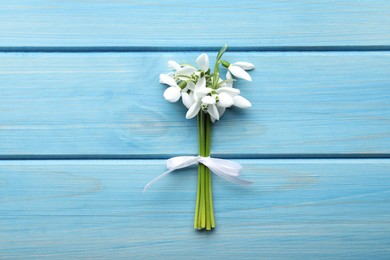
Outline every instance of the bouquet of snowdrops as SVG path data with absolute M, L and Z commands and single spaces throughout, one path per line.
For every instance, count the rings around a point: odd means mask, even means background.
M 165 91 L 163 95 L 166 100 L 172 102 L 177 102 L 181 98 L 184 105 L 188 110 L 185 118 L 190 119 L 197 116 L 198 128 L 199 152 L 198 156 L 181 156 L 169 159 L 167 163 L 168 170 L 145 186 L 145 191 L 153 183 L 170 172 L 174 170 L 186 167 L 194 164 L 198 164 L 198 187 L 195 212 L 194 224 L 194 228 L 210 230 L 215 227 L 215 221 L 213 207 L 211 177 L 210 170 L 217 175 L 229 181 L 246 185 L 252 182 L 238 178 L 241 169 L 241 165 L 232 161 L 214 158 L 210 158 L 211 134 L 211 124 L 220 119 L 225 112 L 227 108 L 234 106 L 241 108 L 247 108 L 251 107 L 251 103 L 246 99 L 240 95 L 240 90 L 232 86 L 237 77 L 248 81 L 252 80 L 247 71 L 254 69 L 254 65 L 247 62 L 239 62 L 231 63 L 221 58 L 228 47 L 226 45 L 218 52 L 213 72 L 209 66 L 209 59 L 207 54 L 202 54 L 196 59 L 197 67 L 187 64 L 180 64 L 174 61 L 168 61 L 168 66 L 174 71 L 167 74 L 160 74 L 160 83 L 170 86 Z M 221 64 L 227 70 L 225 79 L 221 78 L 220 68 Z

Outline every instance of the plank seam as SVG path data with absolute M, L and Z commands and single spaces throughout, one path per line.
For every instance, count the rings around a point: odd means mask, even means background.
M 181 156 L 178 154 L 166 154 L 162 155 L 158 154 L 150 155 L 0 155 L 0 160 L 155 160 L 168 159 L 177 156 Z M 390 154 L 280 154 L 270 155 L 264 154 L 260 155 L 242 154 L 212 154 L 212 157 L 226 159 L 298 159 L 370 159 L 390 159 Z
M 202 51 L 218 51 L 221 47 L 213 46 L 185 46 L 181 47 L 173 46 L 102 46 L 104 47 L 96 46 L 75 46 L 71 47 L 53 46 L 22 46 L 18 47 L 4 46 L 0 48 L 0 52 L 31 52 L 76 53 L 89 53 L 112 52 L 162 52 L 173 51 L 177 52 Z M 282 52 L 315 52 L 322 51 L 326 52 L 353 51 L 390 51 L 390 45 L 375 45 L 357 46 L 359 45 L 349 46 L 345 45 L 345 46 L 272 46 L 249 46 L 245 47 L 233 46 L 229 46 L 229 52 L 273 52 L 277 51 Z

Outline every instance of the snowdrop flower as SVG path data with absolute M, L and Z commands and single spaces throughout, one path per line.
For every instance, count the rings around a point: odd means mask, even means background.
M 185 84 L 189 86 L 182 90 L 177 84 L 174 78 L 181 80 L 188 80 L 191 76 L 197 72 L 197 69 L 189 65 L 183 66 L 183 67 L 175 61 L 171 60 L 167 62 L 167 66 L 176 71 L 172 74 L 160 74 L 160 83 L 169 85 L 170 87 L 165 90 L 164 94 L 164 98 L 168 101 L 172 102 L 176 102 L 182 97 L 183 103 L 188 109 L 195 103 L 194 94 L 187 93 L 187 91 L 195 88 L 194 84 L 190 81 Z M 196 61 L 200 69 L 205 72 L 209 69 L 209 59 L 207 55 L 203 53 L 198 57 Z
M 202 99 L 211 92 L 213 91 L 213 89 L 206 87 L 206 81 L 205 77 L 200 77 L 202 78 L 199 78 L 194 88 L 193 95 L 193 103 L 190 107 L 186 114 L 186 119 L 190 119 L 194 117 L 199 113 L 202 103 Z
M 244 62 L 240 62 L 235 64 L 230 64 L 230 63 L 226 61 L 222 61 L 222 65 L 227 68 L 229 72 L 238 78 L 240 78 L 244 79 L 248 81 L 252 81 L 251 76 L 247 73 L 244 68 L 246 68 L 252 69 L 254 68 L 253 64 L 248 63 Z M 243 68 L 241 67 L 245 67 Z M 251 65 L 253 66 L 250 66 Z
M 170 87 L 165 90 L 163 95 L 166 100 L 170 102 L 176 102 L 180 99 L 181 95 L 181 89 L 178 87 L 172 87 L 174 86 Z
M 216 95 L 211 95 L 213 96 L 207 96 L 203 97 L 201 101 L 202 103 L 202 108 L 206 110 L 209 114 L 212 121 L 213 122 L 217 120 L 219 120 L 220 116 L 216 105 L 217 101 L 216 99 Z
M 222 90 L 225 91 L 229 90 L 230 88 L 230 92 L 228 92 L 231 97 L 233 101 L 233 105 L 240 108 L 248 108 L 252 106 L 250 102 L 250 101 L 239 95 L 240 93 L 238 89 L 234 89 L 233 86 L 233 81 L 228 82 L 224 85 L 225 86 L 218 89 L 217 88 L 217 92 Z M 230 72 L 228 71 L 226 75 L 227 80 L 228 79 L 232 79 L 232 76 Z M 238 93 L 235 92 L 238 91 Z
M 240 108 L 249 108 L 252 106 L 250 102 L 250 101 L 239 95 L 239 93 L 235 95 L 231 95 L 231 96 L 233 100 L 233 105 Z M 223 86 L 226 88 L 221 88 L 223 89 L 227 88 L 226 87 L 233 88 L 233 79 L 232 74 L 228 71 L 227 71 L 226 75 L 226 79 L 228 80 Z M 254 65 L 250 63 L 244 62 L 238 62 L 234 64 L 239 64 L 236 66 L 241 66 L 247 70 L 251 70 L 254 69 Z
M 186 64 L 182 66 L 178 63 L 176 61 L 170 60 L 169 60 L 167 64 L 169 68 L 170 68 L 176 71 L 171 74 L 171 76 L 179 78 L 177 79 L 185 80 L 192 76 L 194 73 L 199 75 L 196 68 L 188 64 Z M 209 59 L 207 54 L 203 53 L 196 59 L 196 62 L 200 70 L 204 71 L 202 72 L 207 72 L 209 68 Z
M 229 107 L 231 107 L 234 103 L 233 97 L 240 94 L 240 90 L 232 88 L 233 87 L 222 87 L 218 89 L 217 88 L 216 92 L 218 95 L 218 106 L 226 108 Z
M 180 87 L 173 78 L 166 74 L 160 74 L 160 83 L 165 84 L 170 86 L 165 90 L 163 95 L 166 100 L 170 102 L 177 102 L 180 98 L 182 94 L 182 88 L 184 88 L 186 83 L 185 81 L 182 81 L 180 85 Z
M 194 92 L 193 92 L 195 88 L 195 84 L 191 81 L 189 81 L 186 86 L 182 91 L 182 101 L 186 108 L 188 109 L 195 103 Z
M 209 59 L 207 54 L 204 53 L 202 54 L 196 59 L 196 63 L 197 63 L 200 69 L 201 70 L 205 72 L 207 72 L 209 68 Z
M 231 107 L 234 103 L 233 99 L 229 93 L 225 93 L 223 89 L 218 89 L 216 93 L 211 95 L 212 96 L 206 96 L 202 98 L 202 105 L 204 109 L 206 109 L 210 116 L 211 120 L 213 123 L 218 120 L 220 119 L 220 118 L 224 113 L 227 107 Z
M 206 109 L 207 107 L 207 112 L 210 114 L 212 122 L 219 120 L 225 111 L 226 108 L 231 107 L 234 103 L 233 97 L 241 92 L 237 89 L 235 89 L 228 87 L 221 87 L 211 92 L 211 96 L 207 96 L 202 98 L 202 104 Z
M 179 78 L 180 79 L 185 80 L 192 76 L 197 70 L 197 69 L 191 66 L 185 66 L 176 71 L 175 76 Z
M 219 118 L 212 116 L 212 121 L 218 120 L 224 113 L 226 109 L 232 106 L 236 106 L 240 108 L 247 108 L 251 107 L 251 103 L 246 99 L 243 97 L 239 95 L 241 91 L 232 87 L 222 87 L 216 90 L 217 96 L 216 95 L 217 100 L 216 107 L 218 111 L 219 117 Z
M 177 61 L 169 60 L 167 64 L 169 68 L 170 68 L 175 71 L 167 74 L 165 74 L 175 79 L 182 80 L 188 80 L 192 75 L 194 73 L 198 70 L 192 66 L 187 64 L 183 65 L 183 66 L 176 62 Z

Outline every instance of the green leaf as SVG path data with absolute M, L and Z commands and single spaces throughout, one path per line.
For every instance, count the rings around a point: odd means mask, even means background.
M 217 60 L 220 60 L 222 57 L 228 46 L 226 43 L 220 50 L 217 55 Z

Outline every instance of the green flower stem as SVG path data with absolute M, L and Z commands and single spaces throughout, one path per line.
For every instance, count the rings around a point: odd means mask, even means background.
M 198 164 L 198 187 L 196 203 L 194 223 L 194 228 L 199 229 L 203 229 L 210 230 L 215 227 L 215 221 L 213 209 L 212 195 L 211 176 L 210 170 L 203 164 Z M 210 156 L 211 140 L 211 123 L 210 116 L 202 111 L 198 115 L 198 135 L 199 151 L 199 155 L 205 157 Z
M 211 228 L 214 228 L 215 226 L 215 222 L 213 206 L 212 193 L 212 181 L 211 174 L 210 170 L 206 167 L 208 180 L 208 188 L 209 206 L 209 210 L 210 222 Z M 211 121 L 210 116 L 208 116 L 206 122 L 206 156 L 210 156 L 211 146 L 211 129 L 212 125 Z

